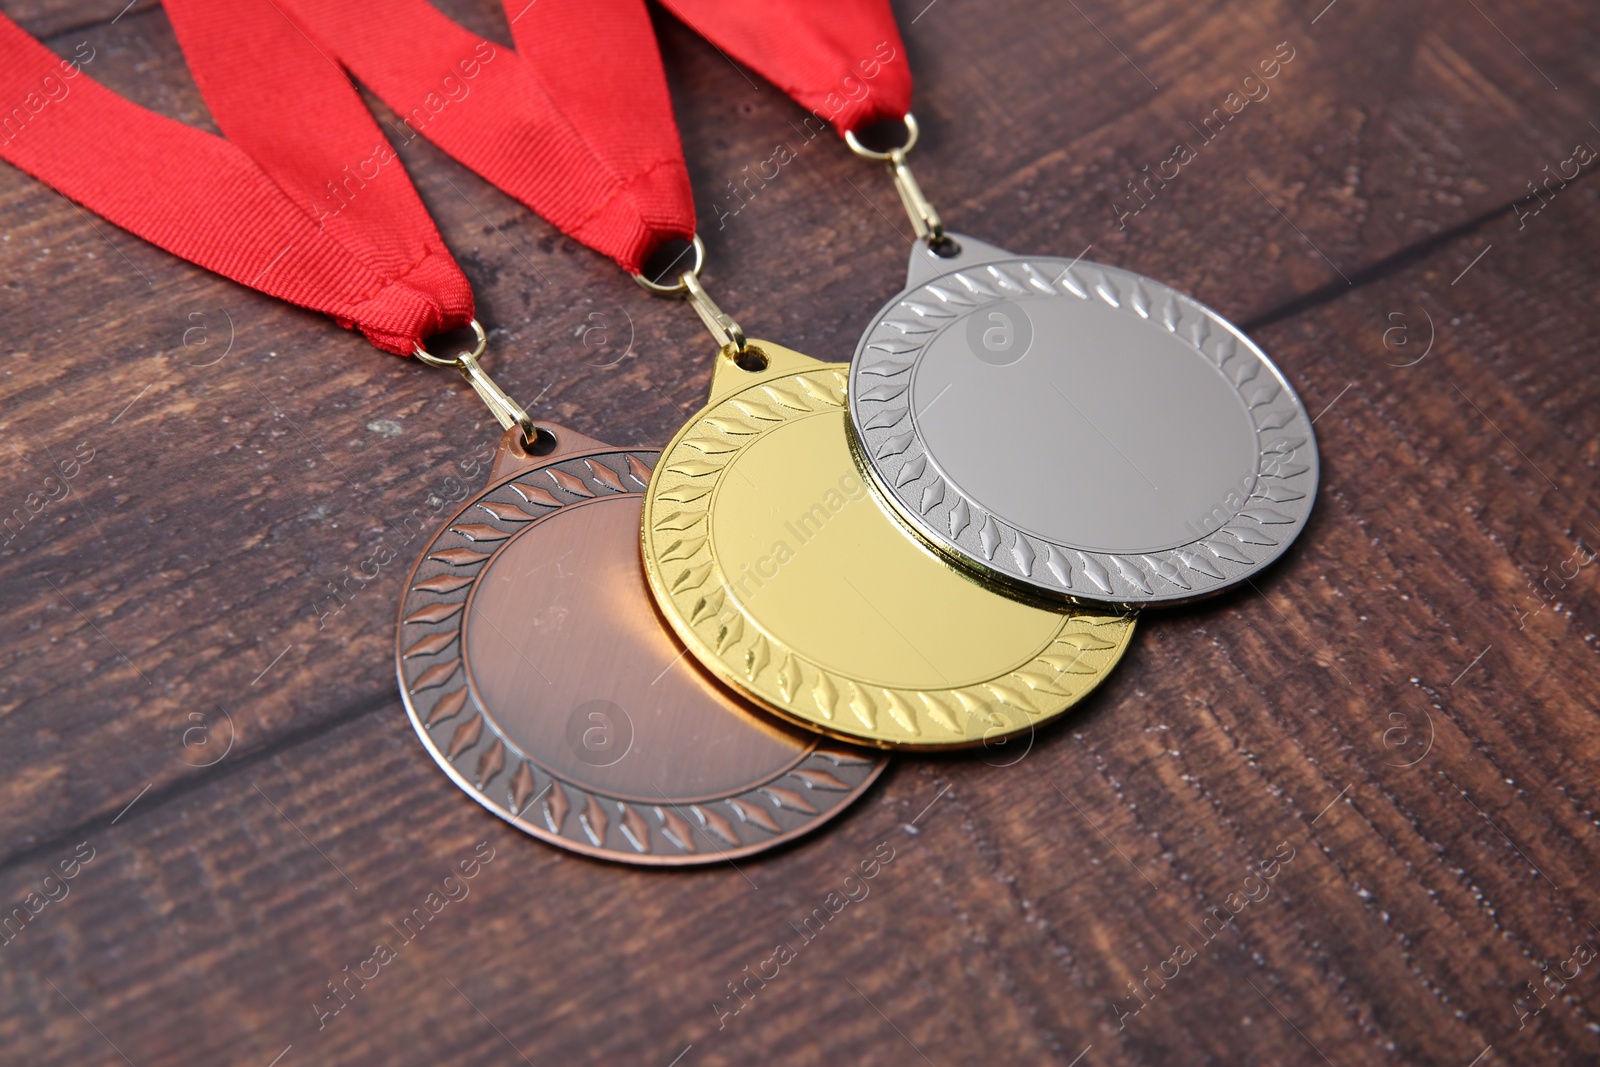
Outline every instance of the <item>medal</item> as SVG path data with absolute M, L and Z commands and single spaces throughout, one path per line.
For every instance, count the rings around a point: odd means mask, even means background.
M 751 854 L 794 838 L 825 822 L 868 787 L 885 763 L 769 722 L 697 669 L 650 606 L 636 549 L 641 497 L 655 453 L 612 448 L 559 427 L 540 425 L 484 371 L 487 334 L 472 316 L 471 290 L 352 85 L 276 6 L 243 0 L 220 6 L 173 0 L 167 9 L 209 106 L 228 140 L 161 118 L 83 79 L 58 121 L 0 146 L 3 156 L 143 238 L 219 273 L 359 327 L 378 348 L 461 373 L 506 432 L 487 488 L 434 537 L 411 573 L 397 631 L 398 674 L 408 713 L 427 749 L 460 786 L 490 810 L 535 836 L 584 854 L 647 864 L 699 863 Z M 0 56 L 17 78 L 53 77 L 60 62 L 9 21 L 0 19 Z M 279 80 L 305 88 L 319 106 L 287 127 L 273 92 Z M 429 353 L 424 339 L 461 326 L 473 329 L 477 346 L 448 359 Z M 549 196 L 567 198 L 576 213 L 588 210 L 582 196 L 536 172 Z M 271 55 L 272 64 L 238 62 L 246 49 Z
M 849 454 L 845 423 L 846 365 L 819 362 L 766 342 L 749 342 L 741 366 L 729 346 L 716 362 L 710 403 L 664 449 L 644 502 L 643 547 L 646 569 L 658 603 L 680 638 L 714 673 L 780 715 L 828 734 L 879 745 L 930 749 L 992 742 L 1030 729 L 1062 713 L 1100 681 L 1124 652 L 1134 627 L 1131 617 L 1066 611 L 1002 596 L 952 569 L 914 540 L 866 487 Z
M 770 10 L 714 0 L 664 0 L 727 54 L 757 69 L 819 117 L 835 116 L 853 153 L 885 165 L 916 234 L 906 285 L 867 326 L 855 353 L 848 390 L 853 449 L 859 463 L 901 520 L 943 557 L 985 579 L 1032 595 L 1134 606 L 1192 600 L 1247 582 L 1282 555 L 1305 525 L 1315 496 L 1319 466 L 1310 419 L 1287 379 L 1243 333 L 1212 310 L 1152 279 L 1098 263 L 1016 255 L 964 236 L 950 235 L 906 163 L 918 137 L 904 65 L 879 60 L 901 48 L 887 4 L 853 4 L 848 26 L 868 32 L 849 51 L 847 31 L 799 0 L 773 0 Z M 904 126 L 900 146 L 874 151 L 857 135 L 875 124 Z M 874 32 L 891 44 L 867 57 L 864 43 Z
M 687 544 L 661 544 L 665 559 L 653 558 L 646 514 L 645 560 L 662 613 L 710 673 L 760 704 L 818 732 L 877 745 L 962 746 L 1026 731 L 1072 705 L 1122 653 L 1131 625 L 1127 620 L 1021 605 L 950 571 L 877 502 L 866 502 L 849 521 L 865 520 L 858 533 L 881 546 L 860 556 L 871 568 L 841 571 L 865 587 L 888 577 L 919 593 L 914 619 L 898 619 L 903 630 L 932 616 L 952 622 L 958 610 L 972 621 L 958 629 L 977 652 L 929 669 L 917 655 L 905 663 L 904 640 L 875 621 L 863 628 L 881 639 L 861 647 L 891 653 L 894 670 L 869 669 L 857 655 L 838 668 L 808 642 L 816 629 L 857 610 L 853 600 L 802 609 L 809 626 L 795 635 L 794 666 L 783 678 L 805 678 L 805 702 L 777 681 L 781 663 L 768 670 L 729 670 L 717 654 L 745 654 L 725 641 L 710 649 L 658 583 L 661 566 L 678 564 Z M 652 293 L 684 297 L 725 352 L 748 362 L 758 354 L 737 323 L 720 309 L 700 281 L 707 250 L 696 236 L 684 178 L 680 211 L 677 187 L 661 183 L 675 173 L 653 164 L 678 148 L 667 111 L 597 107 L 594 71 L 561 34 L 568 12 L 554 3 L 529 10 L 512 25 L 519 53 L 500 53 L 477 69 L 477 87 L 418 129 L 457 158 L 577 238 L 606 252 Z M 344 61 L 401 115 L 406 101 L 451 74 L 448 66 L 429 69 L 430 62 L 475 48 L 476 39 L 421 2 L 412 13 L 370 28 L 364 6 L 349 0 L 293 0 Z M 765 488 L 802 492 L 821 473 L 830 484 L 847 477 L 859 502 L 868 491 L 849 459 L 842 370 L 786 353 L 790 371 L 811 371 L 773 389 L 810 386 L 833 392 L 826 418 L 798 422 L 770 439 L 786 447 L 821 429 L 828 450 L 818 462 Z M 431 715 L 412 694 L 413 714 L 426 729 L 466 729 L 480 749 L 461 749 L 450 763 L 451 740 L 430 735 L 431 749 L 444 751 L 458 782 L 474 782 L 475 760 L 487 751 L 499 776 L 479 798 L 537 833 L 542 815 L 526 816 L 497 761 L 512 746 L 505 730 L 489 741 L 493 710 L 462 717 L 460 725 L 426 727 Z M 644 15 L 633 2 L 586 7 L 585 20 L 609 39 L 605 54 L 633 56 L 619 68 L 661 79 L 657 99 L 666 108 L 666 91 Z M 594 157 L 594 166 L 570 175 L 532 164 L 524 151 L 493 149 L 520 130 L 530 144 L 549 137 L 555 146 Z M 674 282 L 654 282 L 641 273 L 646 254 L 669 237 L 689 237 L 693 259 Z M 630 227 L 597 230 L 592 219 L 618 214 L 623 195 L 655 208 L 654 221 L 641 213 Z M 592 203 L 573 201 L 578 177 L 599 183 Z M 849 720 L 815 699 L 836 685 Z M 843 594 L 843 586 L 809 583 L 791 589 Z M 653 190 L 627 178 L 630 167 L 659 183 Z M 736 628 L 737 599 L 727 598 L 722 616 Z M 840 557 L 851 555 L 850 542 L 826 537 Z M 406 667 L 402 652 L 402 677 L 412 681 L 428 667 Z M 940 659 L 958 650 L 946 643 L 933 647 Z M 561 842 L 587 840 L 582 831 L 570 829 Z M 566 145 L 571 130 L 581 130 L 585 141 Z M 478 693 L 458 677 L 455 693 Z M 558 107 L 554 119 L 538 106 L 541 100 Z M 755 638 L 761 625 L 753 615 L 746 630 Z M 718 376 L 734 363 L 718 356 Z M 590 659 L 577 644 L 569 659 Z M 767 507 L 759 501 L 746 501 L 752 513 Z M 679 436 L 691 449 L 701 438 Z M 776 592 L 763 605 L 785 603 Z M 455 654 L 438 653 L 447 668 Z M 527 751 L 531 767 L 542 757 Z
M 410 718 L 430 753 L 457 784 L 495 814 L 543 840 L 587 854 L 645 864 L 701 863 L 746 855 L 782 843 L 823 824 L 867 789 L 886 763 L 766 720 L 699 666 L 655 612 L 638 553 L 640 504 L 655 452 L 612 448 L 560 428 L 547 428 L 556 451 L 534 456 L 509 437 L 489 489 L 468 504 L 419 558 L 401 610 L 396 663 Z M 706 252 L 696 236 L 687 176 L 647 15 L 636 2 L 584 9 L 631 83 L 601 92 L 591 63 L 572 51 L 561 5 L 529 10 L 512 25 L 519 50 L 499 48 L 459 27 L 426 3 L 405 1 L 381 27 L 371 23 L 367 6 L 343 0 L 296 0 L 295 11 L 402 117 L 408 137 L 420 133 L 569 234 L 608 256 L 654 291 L 687 296 L 708 327 L 739 331 L 698 283 Z M 679 284 L 658 286 L 639 275 L 651 252 L 674 239 L 688 239 L 695 259 Z M 439 114 L 407 110 L 443 83 L 461 87 Z M 480 389 L 487 403 L 516 422 L 518 409 Z
M 862 793 L 886 763 L 762 719 L 701 671 L 649 608 L 649 596 L 636 556 L 641 503 L 656 451 L 610 448 L 564 428 L 539 424 L 553 450 L 531 456 L 515 429 L 504 436 L 486 490 L 464 505 L 424 549 L 408 580 L 398 625 L 397 668 L 408 715 L 431 755 L 459 786 L 490 811 L 534 836 L 580 853 L 638 863 L 689 864 L 736 858 L 782 843 L 821 825 Z
M 885 163 L 918 237 L 908 268 L 907 287 L 872 320 L 859 343 L 851 377 L 852 438 L 857 458 L 903 519 L 942 555 L 993 580 L 1042 595 L 1137 605 L 1190 601 L 1243 583 L 1279 558 L 1305 525 L 1315 496 L 1319 468 L 1310 417 L 1285 377 L 1243 333 L 1212 310 L 1153 279 L 1097 263 L 1015 255 L 971 238 L 948 234 L 905 163 L 919 130 L 908 111 L 904 146 L 880 152 L 866 148 L 851 131 L 845 138 L 855 154 Z
M 663 614 L 707 668 L 778 714 L 832 735 L 887 746 L 933 749 L 990 742 L 1028 730 L 1064 712 L 1105 677 L 1126 648 L 1134 625 L 1130 614 L 1077 612 L 1001 595 L 953 570 L 911 536 L 897 513 L 864 483 L 850 454 L 845 365 L 820 363 L 767 342 L 751 342 L 702 313 L 720 345 L 709 404 L 666 447 L 646 497 L 642 542 L 647 572 Z M 792 0 L 755 5 L 667 0 L 667 6 L 724 50 L 761 69 L 819 121 L 849 131 L 906 113 L 911 78 L 890 9 L 876 0 L 827 10 Z
M 849 385 L 852 437 L 859 461 L 906 521 L 936 550 L 985 576 L 1036 592 L 1089 600 L 1144 604 L 1195 599 L 1248 580 L 1284 553 L 1309 518 L 1319 470 L 1310 418 L 1290 385 L 1260 349 L 1218 314 L 1152 279 L 1095 263 L 1013 255 L 964 236 L 947 236 L 959 252 L 943 257 L 921 243 L 912 252 L 906 289 L 879 311 L 858 344 Z
M 527 172 L 561 151 L 502 150 L 503 138 L 470 136 L 471 127 L 540 130 L 546 116 L 523 100 L 553 101 L 569 124 L 550 133 L 556 147 L 568 127 L 584 136 L 571 150 L 589 154 L 602 188 L 616 176 L 657 174 L 670 121 L 663 78 L 641 77 L 637 89 L 597 88 L 593 67 L 568 47 L 569 9 L 549 3 L 531 10 L 513 24 L 519 52 L 479 71 L 479 86 L 420 129 L 458 159 L 585 242 L 606 251 L 650 292 L 685 297 L 718 344 L 712 404 L 676 437 L 646 489 L 642 533 L 644 567 L 658 606 L 679 637 L 712 674 L 759 704 L 814 731 L 875 745 L 935 748 L 975 744 L 1026 731 L 1066 710 L 1105 675 L 1127 645 L 1132 619 L 1016 599 L 970 579 L 931 554 L 893 512 L 872 497 L 849 455 L 844 366 L 821 364 L 773 345 L 751 342 L 701 285 L 705 247 L 692 233 L 651 224 L 595 234 L 587 221 L 624 194 L 657 204 L 626 179 L 588 211 L 552 214 L 567 204 L 528 179 Z M 402 114 L 406 97 L 438 81 L 434 52 L 462 51 L 472 38 L 418 4 L 423 27 L 405 54 L 383 39 L 410 16 L 367 34 L 348 0 L 293 0 L 360 78 Z M 615 1 L 584 9 L 608 41 L 643 47 L 651 41 L 639 4 Z M 653 281 L 639 270 L 650 249 L 670 237 L 689 237 L 694 260 L 670 282 Z M 867 5 L 841 15 L 840 38 L 886 31 L 900 47 L 886 8 Z M 840 47 L 797 7 L 795 48 L 827 57 Z M 853 109 L 822 103 L 861 122 L 893 111 L 891 101 L 865 95 Z M 519 78 L 536 78 L 545 95 L 509 91 Z M 899 78 L 882 82 L 910 91 L 902 61 Z M 646 75 L 659 67 L 640 58 L 636 68 Z M 692 212 L 663 214 L 679 223 Z

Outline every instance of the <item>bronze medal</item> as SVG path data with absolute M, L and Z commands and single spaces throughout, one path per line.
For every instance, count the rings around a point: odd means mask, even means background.
M 424 549 L 409 578 L 399 617 L 396 666 L 407 712 L 429 753 L 461 788 L 490 811 L 536 837 L 582 854 L 638 864 L 675 865 L 712 862 L 757 853 L 816 829 L 863 793 L 887 761 L 766 718 L 710 677 L 654 611 L 638 554 L 642 496 L 658 451 L 611 447 L 555 425 L 539 424 L 539 440 L 557 442 L 544 456 L 528 453 L 515 426 L 502 439 L 487 489 L 464 506 Z

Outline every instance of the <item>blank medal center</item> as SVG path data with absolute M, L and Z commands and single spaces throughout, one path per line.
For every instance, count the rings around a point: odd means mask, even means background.
M 558 775 L 647 802 L 736 793 L 797 762 L 812 740 L 741 709 L 693 663 L 656 615 L 637 554 L 642 497 L 626 494 L 567 507 L 519 532 L 494 558 L 473 596 L 465 634 L 472 682 L 492 721 L 524 752 Z M 607 701 L 627 717 L 632 743 L 617 762 L 599 767 L 570 743 L 567 728 L 574 711 L 596 701 Z M 596 720 L 599 729 L 617 729 L 621 724 Z
M 872 497 L 848 450 L 843 410 L 833 410 L 790 423 L 749 445 L 732 461 L 719 482 L 711 532 L 727 587 L 761 628 L 805 658 L 860 680 L 887 687 L 942 689 L 991 680 L 1024 662 L 1059 630 L 1060 617 L 989 591 L 939 561 Z
M 1221 372 L 1187 342 L 1130 311 L 1072 297 L 1015 300 L 1032 322 L 1033 342 L 1026 357 L 999 367 L 975 357 L 959 324 L 935 337 L 919 360 L 911 393 L 914 416 L 931 458 L 973 500 L 1008 523 L 1058 544 L 1100 552 L 1153 552 L 1187 544 L 1218 527 L 1252 489 L 1258 458 L 1255 426 L 1242 399 Z

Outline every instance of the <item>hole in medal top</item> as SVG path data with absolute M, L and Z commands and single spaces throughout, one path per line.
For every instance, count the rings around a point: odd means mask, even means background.
M 758 373 L 767 369 L 769 365 L 769 359 L 758 347 L 750 346 L 744 350 L 733 355 L 732 359 L 736 365 L 747 372 Z
M 645 260 L 639 276 L 658 286 L 673 288 L 683 273 L 695 269 L 697 259 L 694 242 L 680 238 L 669 238 L 656 248 Z
M 559 445 L 559 440 L 555 433 L 543 425 L 534 424 L 534 438 L 522 442 L 523 451 L 532 456 L 541 457 L 553 453 Z
M 953 258 L 959 255 L 962 249 L 960 243 L 948 235 L 942 235 L 927 242 L 928 250 L 940 258 Z

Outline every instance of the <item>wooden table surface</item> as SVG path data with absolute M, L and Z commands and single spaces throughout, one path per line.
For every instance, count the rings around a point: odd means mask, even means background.
M 95 218 L 16 170 L 0 166 L 1 373 L 0 576 L 0 909 L 42 908 L 0 945 L 0 1060 L 7 1064 L 627 1064 L 1496 1065 L 1600 1062 L 1599 872 L 1600 388 L 1594 337 L 1599 286 L 1600 8 L 1579 0 L 1046 3 L 907 0 L 896 4 L 917 82 L 918 176 L 953 227 L 1014 249 L 1108 261 L 1173 283 L 1246 327 L 1293 380 L 1316 419 L 1324 476 L 1317 512 L 1289 557 L 1243 592 L 1147 616 L 1122 666 L 1079 709 L 1016 756 L 900 757 L 860 804 L 812 839 L 744 864 L 664 874 L 575 858 L 520 835 L 463 797 L 418 745 L 393 686 L 392 623 L 404 568 L 386 568 L 332 617 L 324 597 L 409 513 L 433 516 L 479 484 L 493 423 L 455 378 L 378 354 L 356 336 L 180 262 Z M 718 297 L 755 334 L 840 360 L 904 271 L 907 226 L 885 178 L 827 137 L 804 143 L 788 100 L 655 11 Z M 500 381 L 547 417 L 620 445 L 662 444 L 704 397 L 709 348 L 699 324 L 418 140 L 400 152 L 478 294 Z M 3 9 L 65 56 L 88 43 L 90 76 L 172 117 L 210 124 L 159 7 L 119 0 L 4 0 Z M 327 991 L 473 853 L 490 856 L 468 888 L 333 1016 Z M 794 930 L 873 854 L 893 857 L 813 942 Z M 786 142 L 796 157 L 734 216 L 727 187 Z M 1128 191 L 1182 140 L 1194 156 L 1152 199 Z M 506 15 L 486 0 L 452 0 L 450 14 L 502 42 Z M 1276 56 L 1277 77 L 1209 140 L 1249 86 L 1245 77 Z M 770 981 L 753 978 L 782 942 L 800 946 Z

